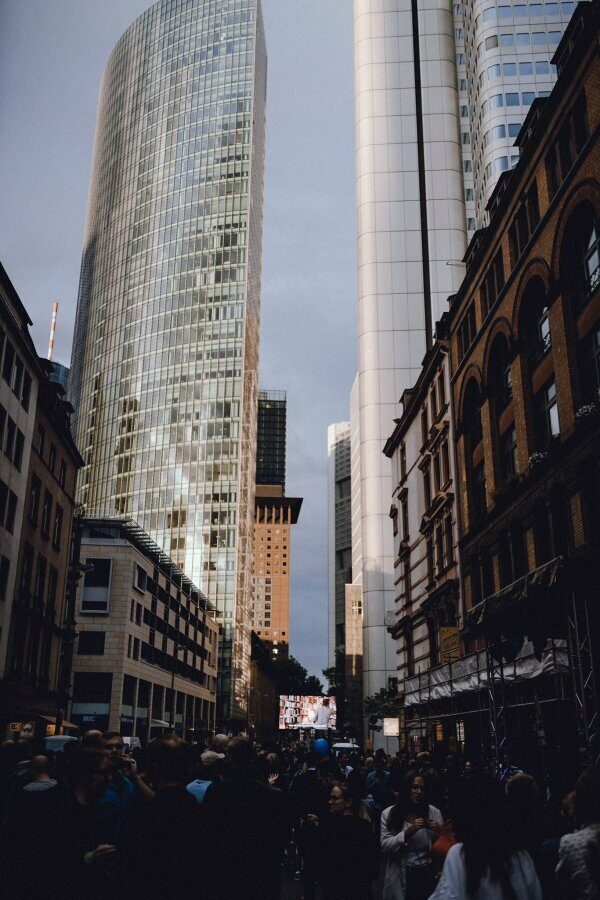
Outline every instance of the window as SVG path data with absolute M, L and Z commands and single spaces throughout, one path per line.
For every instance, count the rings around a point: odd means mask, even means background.
M 506 105 L 510 107 L 511 106 L 518 106 L 520 101 L 519 100 L 519 93 L 506 93 Z
M 454 561 L 453 532 L 451 516 L 447 516 L 444 521 L 445 540 L 446 548 L 446 557 L 449 565 Z
M 509 123 L 508 128 L 508 133 L 509 137 L 515 137 L 518 135 L 521 128 L 521 123 Z
M 7 505 L 9 493 L 9 489 L 7 484 L 0 478 L 0 525 L 4 525 L 5 522 Z
M 403 441 L 400 446 L 400 471 L 401 479 L 403 480 L 406 478 L 407 472 L 406 445 Z
M 533 66 L 532 62 L 527 61 L 525 62 L 519 62 L 519 75 L 524 76 L 533 75 Z
M 104 655 L 106 633 L 102 631 L 84 631 L 79 633 L 78 642 L 78 655 Z
M 47 563 L 46 559 L 40 554 L 38 554 L 37 566 L 34 587 L 34 598 L 38 603 L 43 604 L 44 600 L 46 579 Z
M 496 10 L 495 6 L 491 6 L 483 10 L 482 19 L 484 23 L 495 21 L 496 17 Z
M 521 96 L 522 98 L 522 106 L 530 106 L 533 102 L 535 98 L 535 92 L 523 92 Z
M 532 39 L 531 41 L 533 46 L 546 46 L 546 36 L 545 32 L 534 32 L 531 37 Z
M 6 426 L 4 446 L 4 453 L 11 461 L 13 460 L 15 440 L 17 428 L 15 423 L 10 416 L 8 416 Z
M 507 19 L 512 18 L 512 10 L 511 6 L 503 5 L 498 7 L 498 19 Z
M 505 77 L 509 77 L 516 76 L 517 73 L 516 68 L 516 63 L 504 63 L 503 68 L 503 73 Z
M 503 172 L 508 170 L 508 156 L 502 156 L 495 159 L 494 164 L 496 172 Z
M 45 448 L 45 435 L 46 437 L 45 429 L 40 425 L 38 428 L 36 447 L 37 451 L 41 457 L 43 457 Z
M 147 575 L 145 571 L 141 566 L 134 562 L 133 573 L 133 587 L 142 592 L 145 592 L 147 588 Z
M 503 106 L 504 102 L 502 94 L 491 95 L 490 104 L 492 108 L 498 108 Z
M 505 33 L 500 35 L 500 47 L 514 47 L 514 35 Z
M 112 560 L 108 558 L 86 558 L 85 565 L 94 567 L 85 573 L 80 608 L 81 613 L 96 614 L 108 614 L 109 608 Z
M 51 516 L 53 501 L 52 495 L 46 490 L 45 492 L 42 512 L 41 527 L 41 531 L 44 536 L 49 536 L 50 530 Z
M 487 511 L 486 490 L 485 469 L 484 462 L 482 461 L 473 468 L 473 504 L 474 522 L 480 521 L 485 515 Z
M 600 323 L 597 323 L 585 339 L 582 377 L 581 382 L 583 399 L 589 402 L 597 402 L 600 398 Z M 1 520 L 1 508 L 0 510 L 0 522 Z
M 10 562 L 8 558 L 2 555 L 0 558 L 0 602 L 6 601 L 7 597 L 8 579 L 10 566 Z
M 66 486 L 67 470 L 67 466 L 64 460 L 61 461 L 60 469 L 59 482 L 63 490 Z
M 4 358 L 2 370 L 2 375 L 5 381 L 10 384 L 11 382 L 13 368 L 14 364 L 15 352 L 14 348 L 8 339 L 5 346 Z
M 590 203 L 584 202 L 577 208 L 569 221 L 561 248 L 560 262 L 561 278 L 568 289 L 576 308 L 582 309 L 600 285 L 600 224 L 595 210 Z
M 501 477 L 504 484 L 516 475 L 518 466 L 517 453 L 516 430 L 514 424 L 501 436 L 500 443 L 500 455 Z
M 476 324 L 474 304 L 471 304 L 460 325 L 458 331 L 459 362 L 465 356 L 475 337 L 476 331 Z
M 24 450 L 24 435 L 17 427 L 16 435 L 13 458 L 13 463 L 16 469 L 20 472 L 22 467 L 23 454 Z
M 546 448 L 552 440 L 559 436 L 560 432 L 555 382 L 552 378 L 538 393 L 534 399 L 534 408 L 536 423 L 536 432 L 538 447 L 542 449 Z
M 426 542 L 426 556 L 428 579 L 429 583 L 433 582 L 434 578 L 434 559 L 433 542 L 431 538 L 428 538 Z
M 443 533 L 441 525 L 435 528 L 435 539 L 436 561 L 436 566 L 439 573 L 444 569 L 444 558 Z
M 58 585 L 58 571 L 52 566 L 49 567 L 47 602 L 48 611 L 53 612 L 56 608 Z
M 489 79 L 501 78 L 501 68 L 500 64 L 495 64 L 490 66 L 487 71 Z
M 442 371 L 439 376 L 437 381 L 438 395 L 438 399 L 439 407 L 442 411 L 446 405 L 446 400 L 445 381 L 444 372 Z
M 431 503 L 431 492 L 430 471 L 428 467 L 423 473 L 424 500 L 424 505 L 426 510 L 430 507 Z
M 20 357 L 16 354 L 11 385 L 13 392 L 20 398 L 23 379 L 24 368 Z
M 54 470 L 56 461 L 56 446 L 52 443 L 50 447 L 48 466 L 51 472 L 54 474 Z
M 538 61 L 535 61 L 535 74 L 538 75 L 542 75 L 542 74 L 546 75 L 550 73 L 550 67 L 549 62 L 542 60 Z
M 421 432 L 423 446 L 427 442 L 429 429 L 428 416 L 427 406 L 425 406 L 421 413 Z
M 498 47 L 498 35 L 489 35 L 485 40 L 485 46 L 486 50 L 492 49 Z
M 63 518 L 63 510 L 57 503 L 55 511 L 53 534 L 52 539 L 53 545 L 56 549 L 60 549 L 61 545 Z
M 548 41 L 551 46 L 555 46 L 559 43 L 562 36 L 562 32 L 558 31 L 549 31 L 548 34 Z
M 407 541 L 409 538 L 409 531 L 408 508 L 408 501 L 406 497 L 403 497 L 401 501 L 402 530 L 402 540 Z
M 527 17 L 527 5 L 524 4 L 514 5 L 514 13 L 515 17 Z
M 32 479 L 29 506 L 28 514 L 31 521 L 34 525 L 37 525 L 41 492 L 41 483 L 38 477 L 33 474 Z
M 23 382 L 20 401 L 23 408 L 28 412 L 29 409 L 32 381 L 31 377 L 26 370 L 23 377 Z
M 14 528 L 16 516 L 17 504 L 17 497 L 12 490 L 9 490 L 8 500 L 5 521 L 5 527 L 8 532 L 12 534 L 14 533 Z
M 530 17 L 542 17 L 543 13 L 543 4 L 539 3 L 534 4 L 529 4 Z

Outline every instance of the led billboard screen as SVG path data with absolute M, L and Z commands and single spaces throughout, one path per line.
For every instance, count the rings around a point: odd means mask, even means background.
M 328 729 L 336 729 L 336 702 L 335 697 L 305 696 L 295 695 L 281 695 L 279 706 L 279 730 L 293 730 L 305 728 L 324 732 Z

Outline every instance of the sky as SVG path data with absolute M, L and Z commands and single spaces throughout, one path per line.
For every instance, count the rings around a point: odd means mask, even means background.
M 327 664 L 327 424 L 348 418 L 348 397 L 356 369 L 356 272 L 355 257 L 352 3 L 348 0 L 263 0 L 269 65 L 268 82 L 260 365 L 260 387 L 288 392 L 287 494 L 305 498 L 300 519 L 293 536 L 291 634 L 291 652 L 315 675 Z M 133 20 L 152 4 L 145 0 L 0 0 L 0 198 L 0 259 L 33 320 L 32 336 L 41 355 L 46 355 L 53 300 L 60 300 L 54 359 L 69 364 L 83 238 L 99 86 L 103 68 L 116 41 Z

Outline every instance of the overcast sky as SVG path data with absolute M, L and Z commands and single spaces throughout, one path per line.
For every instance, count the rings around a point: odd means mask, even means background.
M 352 0 L 263 0 L 269 61 L 260 369 L 261 388 L 288 390 L 287 493 L 305 500 L 294 538 L 292 570 L 292 652 L 316 675 L 327 663 L 326 425 L 348 417 L 348 395 L 356 368 Z M 0 198 L 0 258 L 34 323 L 32 333 L 40 354 L 46 354 L 52 301 L 60 300 L 55 359 L 69 364 L 100 76 L 113 45 L 135 17 L 152 5 L 146 0 L 0 0 Z

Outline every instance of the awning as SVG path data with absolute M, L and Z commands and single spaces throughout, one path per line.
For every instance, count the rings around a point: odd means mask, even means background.
M 536 658 L 540 660 L 543 649 L 549 638 L 566 637 L 566 620 L 564 602 L 568 591 L 572 590 L 564 559 L 558 557 L 522 577 L 498 592 L 486 598 L 468 613 L 466 632 L 470 638 L 484 633 L 493 656 L 497 659 L 515 660 L 527 638 L 532 642 Z
M 61 727 L 68 730 L 78 730 L 79 726 L 72 723 L 64 719 L 63 719 L 61 723 Z M 41 715 L 40 714 L 39 718 L 52 724 L 56 726 L 56 718 L 51 716 Z

